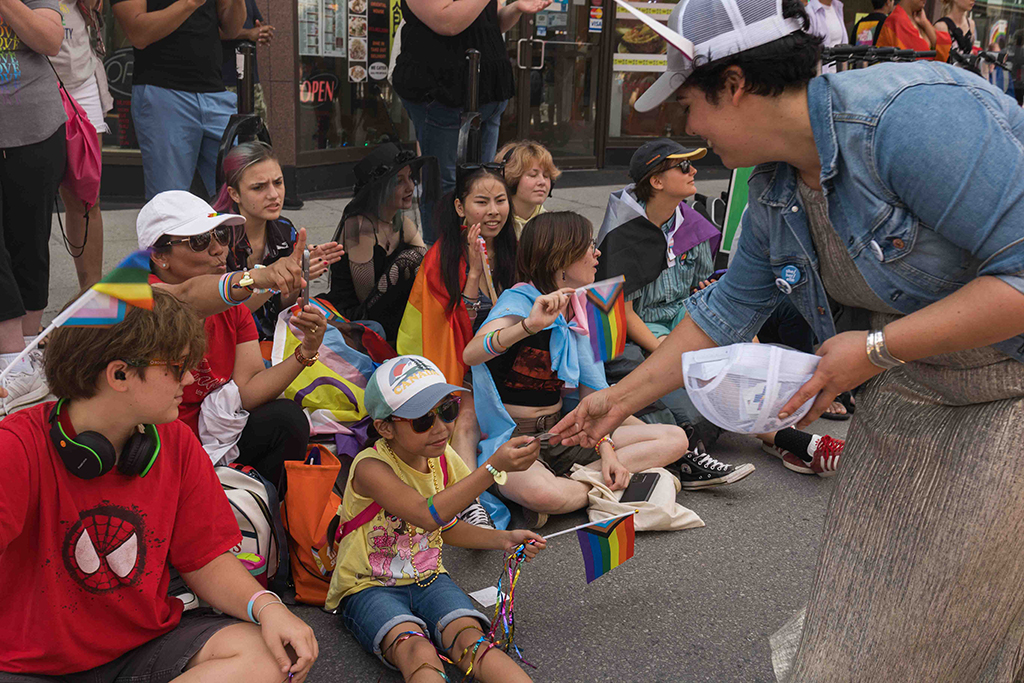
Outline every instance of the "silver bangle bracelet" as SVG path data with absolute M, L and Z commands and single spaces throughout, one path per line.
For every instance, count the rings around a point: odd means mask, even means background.
M 906 363 L 892 355 L 888 350 L 885 341 L 884 330 L 874 330 L 869 332 L 867 336 L 866 349 L 869 360 L 874 365 L 883 369 L 890 369 L 902 366 Z
M 261 625 L 260 616 L 263 610 L 272 605 L 279 604 L 284 605 L 283 601 L 278 598 L 277 600 L 269 602 L 264 605 L 256 612 L 255 621 L 256 625 Z

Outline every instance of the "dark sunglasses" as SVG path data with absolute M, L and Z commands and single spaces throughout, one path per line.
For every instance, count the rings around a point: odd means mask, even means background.
M 160 367 L 165 367 L 171 372 L 177 381 L 181 381 L 186 371 L 186 360 L 168 361 L 170 360 L 138 360 L 120 359 L 132 367 L 138 368 L 151 366 Z
M 671 170 L 677 168 L 681 170 L 683 174 L 688 174 L 693 166 L 689 160 L 682 160 L 678 165 L 670 167 L 670 168 L 666 170 Z
M 489 162 L 481 164 L 475 163 L 470 164 L 468 163 L 456 165 L 456 183 L 460 196 L 464 186 L 465 180 L 476 171 L 485 170 L 492 172 L 504 178 L 505 163 L 501 162 Z
M 409 422 L 412 428 L 415 433 L 424 433 L 430 430 L 433 426 L 435 422 L 435 416 L 440 418 L 444 423 L 449 424 L 456 420 L 460 411 L 461 398 L 452 396 L 445 400 L 437 406 L 424 415 L 414 418 L 404 418 L 396 416 L 391 416 L 392 421 L 402 421 Z
M 229 246 L 233 232 L 232 226 L 225 225 L 221 225 L 207 232 L 185 238 L 169 240 L 163 244 L 170 246 L 181 243 L 188 243 L 192 251 L 197 252 L 202 252 L 209 248 L 212 239 L 216 239 L 218 243 L 224 246 Z

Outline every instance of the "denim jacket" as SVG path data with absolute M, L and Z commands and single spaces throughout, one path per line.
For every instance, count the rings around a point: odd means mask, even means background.
M 944 64 L 919 62 L 912 64 L 890 64 L 813 78 L 808 87 L 810 121 L 821 164 L 821 181 L 831 222 L 861 274 L 878 297 L 903 314 L 910 314 L 952 293 L 977 276 L 996 276 L 1024 294 L 1024 111 L 1016 102 L 974 74 Z M 822 341 L 836 334 L 806 216 L 798 195 L 796 169 L 784 162 L 759 165 L 749 179 L 749 202 L 741 223 L 741 237 L 727 274 L 719 282 L 687 299 L 687 313 L 719 345 L 751 340 L 783 296 L 788 296 Z M 993 345 L 1019 361 L 1024 361 L 1024 335 Z

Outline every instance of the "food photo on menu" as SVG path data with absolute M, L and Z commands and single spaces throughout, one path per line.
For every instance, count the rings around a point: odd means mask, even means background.
M 366 37 L 366 19 L 363 17 L 350 17 L 349 20 L 348 30 L 351 37 Z
M 354 65 L 349 68 L 349 82 L 362 82 L 366 80 L 367 71 L 365 67 L 361 65 Z
M 353 61 L 366 61 L 367 50 L 365 38 L 352 38 L 350 42 L 349 51 L 349 59 Z
M 367 6 L 366 0 L 349 0 L 349 10 L 351 14 L 365 14 Z

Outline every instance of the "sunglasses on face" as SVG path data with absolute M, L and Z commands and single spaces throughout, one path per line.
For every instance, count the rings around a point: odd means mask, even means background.
M 668 171 L 676 168 L 680 169 L 682 173 L 687 174 L 691 171 L 692 165 L 689 160 L 683 160 L 677 165 L 669 168 Z
M 182 243 L 188 243 L 192 251 L 197 252 L 202 252 L 209 248 L 212 239 L 216 239 L 218 243 L 227 247 L 230 243 L 233 230 L 232 226 L 222 225 L 204 233 L 190 236 L 185 238 L 170 240 L 164 244 L 171 246 Z
M 179 383 L 187 369 L 186 365 L 187 361 L 183 359 L 175 361 L 165 360 L 135 360 L 121 359 L 130 366 L 138 368 L 145 367 L 166 367 L 172 374 Z
M 400 421 L 409 422 L 412 428 L 415 433 L 424 433 L 430 430 L 433 426 L 435 422 L 435 416 L 441 419 L 444 423 L 449 424 L 453 422 L 459 416 L 461 399 L 453 396 L 448 398 L 424 415 L 416 418 L 405 418 L 394 416 L 390 417 L 394 421 Z

